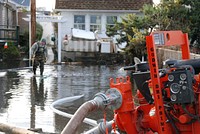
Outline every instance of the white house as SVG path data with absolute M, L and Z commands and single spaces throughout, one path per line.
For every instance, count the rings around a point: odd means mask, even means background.
M 84 30 L 86 31 L 97 32 L 97 35 L 105 35 L 106 30 L 106 26 L 108 25 L 113 26 L 116 19 L 118 22 L 121 21 L 121 17 L 125 16 L 127 14 L 140 14 L 142 13 L 138 10 L 141 9 L 144 4 L 153 4 L 152 0 L 56 0 L 55 7 L 55 11 L 59 12 L 61 16 L 62 16 L 67 20 L 66 23 L 62 23 L 61 27 L 62 31 L 61 35 L 63 39 L 65 35 L 71 35 L 72 31 L 72 28 Z M 80 43 L 74 46 L 75 47 L 78 45 L 83 47 L 83 45 L 88 46 L 87 44 L 88 42 L 84 43 L 80 41 L 78 42 Z M 97 45 L 98 43 L 96 42 L 91 45 Z M 74 48 L 73 51 L 79 51 L 80 49 L 78 50 Z M 108 45 L 107 43 L 103 42 L 102 44 Z M 113 52 L 112 48 L 109 52 Z M 90 50 L 86 49 L 85 49 L 86 52 Z M 103 51 L 107 53 L 107 50 Z M 105 46 L 101 46 L 102 48 Z M 67 49 L 64 50 L 68 51 Z M 99 50 L 94 50 L 97 51 Z
M 62 29 L 63 33 L 62 32 L 63 38 L 65 34 L 71 34 L 71 30 L 72 28 L 76 28 L 88 31 L 93 31 L 94 33 L 97 29 L 100 33 L 105 33 L 106 31 L 106 25 L 112 25 L 114 24 L 114 20 L 120 21 L 120 17 L 122 17 L 126 14 L 131 13 L 140 14 L 140 13 L 139 9 L 145 4 L 152 4 L 152 0 L 56 0 L 55 11 L 59 11 L 61 15 L 61 16 L 65 17 L 67 21 L 66 23 L 62 25 Z
M 152 0 L 56 0 L 55 11 L 56 11 L 60 12 L 61 16 L 65 17 L 67 20 L 66 24 L 63 24 L 62 28 L 67 30 L 65 32 L 63 29 L 63 38 L 65 34 L 70 34 L 71 30 L 71 28 L 75 28 L 82 29 L 88 31 L 93 31 L 93 32 L 97 30 L 101 33 L 106 31 L 106 25 L 113 25 L 114 23 L 113 19 L 114 20 L 120 21 L 120 17 L 125 15 L 126 14 L 131 13 L 140 14 L 139 8 L 140 9 L 145 4 L 153 4 Z

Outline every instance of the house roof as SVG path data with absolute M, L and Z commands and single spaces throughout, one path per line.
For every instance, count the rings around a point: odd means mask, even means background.
M 90 10 L 137 10 L 141 9 L 144 4 L 153 4 L 152 0 L 56 0 L 55 10 L 56 9 L 67 9 Z

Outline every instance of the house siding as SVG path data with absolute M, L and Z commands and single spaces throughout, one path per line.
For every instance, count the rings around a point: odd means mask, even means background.
M 2 17 L 0 21 L 0 25 L 6 25 L 11 26 L 16 25 L 17 20 L 16 19 L 16 11 L 13 6 L 13 5 L 9 3 L 6 5 L 2 3 L 0 3 L 0 11 L 1 9 L 0 14 Z
M 4 24 L 3 23 L 3 6 L 4 5 L 0 4 L 0 14 L 1 18 L 0 21 L 0 25 Z
M 121 17 L 123 17 L 128 13 L 109 13 L 103 12 L 105 13 L 94 12 L 90 13 L 92 12 L 81 12 L 77 11 L 76 13 L 76 11 L 72 12 L 63 11 L 62 13 L 61 11 L 61 16 L 63 16 L 63 18 L 67 20 L 67 22 L 62 24 L 61 29 L 62 27 L 62 37 L 63 39 L 66 34 L 70 35 L 71 34 L 71 30 L 74 26 L 74 15 L 85 15 L 85 26 L 86 24 L 85 29 L 86 31 L 90 31 L 90 16 L 93 15 L 100 15 L 101 17 L 101 32 L 104 33 L 106 32 L 106 17 L 109 16 L 117 16 L 117 21 L 119 22 L 121 21 Z M 138 14 L 138 12 L 135 12 L 135 14 Z
M 7 19 L 6 15 L 7 15 L 6 9 L 3 5 L 2 10 L 2 21 L 1 25 L 6 25 L 6 21 Z

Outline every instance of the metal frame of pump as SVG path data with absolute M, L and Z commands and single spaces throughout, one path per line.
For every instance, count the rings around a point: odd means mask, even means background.
M 190 57 L 189 45 L 188 38 L 187 34 L 184 34 L 180 31 L 163 31 L 159 32 L 155 32 L 151 34 L 152 35 L 146 37 L 146 42 L 148 57 L 149 64 L 150 70 L 151 81 L 153 90 L 154 101 L 156 113 L 158 128 L 158 130 L 159 134 L 164 134 L 171 133 L 169 123 L 167 123 L 167 117 L 166 117 L 162 94 L 162 89 L 158 66 L 156 49 L 156 45 L 163 46 L 181 45 L 182 53 L 182 59 L 189 59 Z

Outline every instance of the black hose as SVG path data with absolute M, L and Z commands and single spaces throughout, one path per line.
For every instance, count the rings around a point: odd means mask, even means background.
M 169 122 L 172 126 L 174 128 L 175 134 L 179 134 L 180 133 L 179 130 L 175 124 L 173 120 L 169 115 L 167 111 L 165 109 L 165 112 L 166 116 L 169 121 Z

